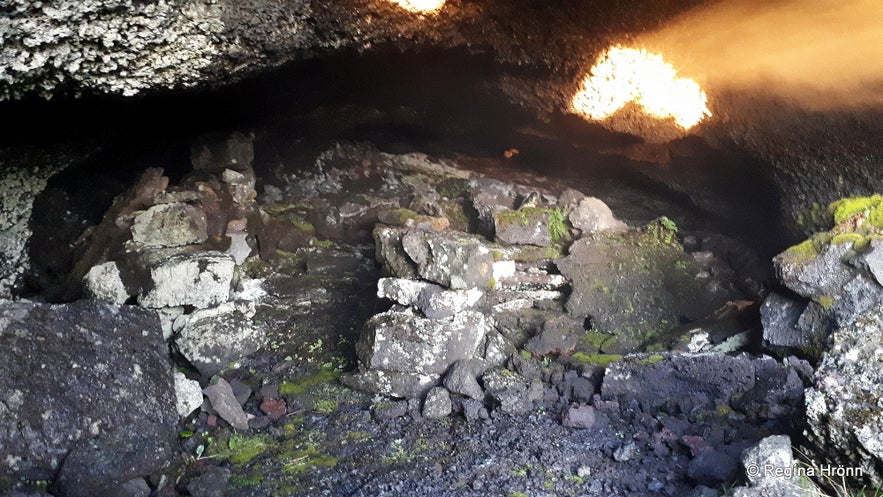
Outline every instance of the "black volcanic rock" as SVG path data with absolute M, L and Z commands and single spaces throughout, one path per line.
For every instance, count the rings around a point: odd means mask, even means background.
M 66 305 L 17 303 L 0 306 L 0 444 L 5 455 L 0 467 L 0 474 L 50 480 L 68 455 L 80 453 L 81 458 L 71 456 L 65 464 L 69 469 L 79 464 L 94 467 L 88 473 L 66 471 L 74 488 L 93 483 L 105 491 L 135 478 L 156 473 L 167 467 L 174 453 L 177 417 L 171 366 L 157 316 L 154 312 L 132 307 L 123 307 L 91 301 L 80 301 Z M 72 492 L 62 485 L 65 494 L 84 495 Z

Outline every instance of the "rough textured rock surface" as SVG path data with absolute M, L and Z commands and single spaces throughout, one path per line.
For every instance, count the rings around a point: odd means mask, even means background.
M 80 90 L 91 89 L 102 92 L 133 95 L 147 89 L 191 86 L 203 80 L 219 78 L 224 66 L 239 61 L 267 58 L 267 54 L 254 51 L 253 43 L 257 38 L 272 39 L 281 47 L 296 47 L 311 32 L 304 18 L 310 13 L 309 5 L 304 2 L 269 3 L 265 2 L 219 2 L 199 1 L 179 3 L 167 1 L 133 2 L 129 0 L 97 2 L 62 1 L 44 5 L 16 0 L 6 7 L 0 28 L 5 40 L 0 57 L 5 63 L 0 71 L 3 97 L 13 97 L 35 90 L 49 93 L 60 85 L 72 85 Z M 247 31 L 262 16 L 266 23 L 259 28 L 261 34 Z
M 202 243 L 207 239 L 207 222 L 205 213 L 197 207 L 181 203 L 168 203 L 153 206 L 135 216 L 132 226 L 132 241 L 136 244 L 146 247 L 174 247 Z
M 420 317 L 408 309 L 403 311 L 390 311 L 376 315 L 367 324 L 357 346 L 360 361 L 365 368 L 407 373 L 442 375 L 451 364 L 461 359 L 469 359 L 475 356 L 480 345 L 491 328 L 487 318 L 481 313 L 470 311 L 445 319 L 433 320 Z
M 0 308 L 0 412 L 0 440 L 5 456 L 0 463 L 0 473 L 16 472 L 38 479 L 49 479 L 70 451 L 78 447 L 90 453 L 93 446 L 104 447 L 98 451 L 113 454 L 113 446 L 123 447 L 131 459 L 117 462 L 129 470 L 105 473 L 103 478 L 132 478 L 161 470 L 172 457 L 177 417 L 171 367 L 157 317 L 154 312 L 128 307 L 119 307 L 94 301 L 81 301 L 69 305 L 9 304 Z M 139 443 L 141 433 L 146 439 Z
M 717 406 L 729 405 L 730 400 L 749 391 L 755 385 L 754 368 L 748 357 L 734 357 L 718 354 L 701 354 L 697 355 L 675 355 L 657 362 L 642 361 L 638 358 L 625 359 L 614 363 L 607 367 L 601 391 L 603 399 L 617 399 L 622 403 L 630 401 L 635 402 L 646 412 L 663 409 L 673 412 L 692 412 L 696 410 L 714 410 Z
M 263 332 L 251 321 L 255 314 L 254 302 L 241 300 L 232 302 L 227 302 L 213 308 L 197 310 L 191 314 L 184 315 L 176 319 L 173 327 L 179 331 L 175 340 L 181 353 L 206 377 L 212 376 L 230 363 L 254 353 L 263 345 Z
M 574 227 L 587 233 L 593 233 L 610 231 L 613 232 L 622 232 L 627 229 L 627 225 L 616 218 L 610 208 L 600 199 L 593 197 L 587 197 L 580 200 L 578 204 L 569 214 L 568 219 Z
M 600 330 L 616 335 L 623 348 L 617 352 L 635 351 L 649 335 L 670 330 L 679 324 L 679 319 L 697 320 L 709 315 L 728 301 L 738 299 L 738 293 L 701 270 L 694 258 L 688 256 L 674 238 L 674 234 L 666 231 L 654 233 L 649 232 L 621 235 L 601 234 L 585 236 L 573 243 L 567 256 L 556 263 L 563 275 L 572 281 L 573 290 L 566 305 L 571 315 L 577 318 L 592 317 L 595 326 Z
M 55 482 L 57 489 L 56 494 L 68 497 L 88 497 L 98 495 L 112 495 L 133 496 L 142 495 L 145 487 L 150 491 L 144 480 L 144 475 L 167 466 L 171 448 L 169 444 L 169 427 L 156 424 L 142 423 L 142 424 L 114 430 L 96 437 L 83 440 L 72 449 L 65 459 Z
M 808 479 L 795 476 L 786 472 L 797 466 L 792 453 L 790 436 L 782 435 L 776 435 L 765 438 L 754 446 L 744 451 L 742 461 L 749 482 L 748 486 L 734 488 L 732 496 L 737 497 L 800 497 L 808 495 L 821 495 L 822 491 Z
M 815 386 L 806 391 L 807 436 L 817 447 L 816 455 L 835 465 L 862 468 L 867 481 L 876 487 L 883 482 L 883 431 L 883 411 L 878 400 L 883 396 L 883 372 L 879 366 L 883 350 L 881 339 L 883 335 L 883 309 L 878 308 L 859 318 L 851 325 L 835 330 L 833 335 L 834 345 L 824 355 L 814 377 Z
M 3 201 L 0 207 L 0 299 L 8 299 L 12 297 L 13 292 L 21 283 L 21 278 L 29 268 L 28 246 L 32 231 L 29 226 L 35 196 L 44 189 L 49 178 L 64 167 L 59 164 L 34 165 L 30 162 L 36 157 L 22 157 L 24 165 L 16 166 L 16 157 L 8 160 L 0 149 L 0 189 L 3 193 Z
M 130 297 L 130 293 L 123 281 L 120 270 L 116 262 L 111 261 L 94 266 L 87 272 L 83 283 L 86 296 L 94 299 L 117 304 L 124 304 Z
M 441 232 L 427 232 L 412 230 L 403 235 L 402 240 L 404 251 L 417 266 L 417 273 L 423 278 L 454 290 L 492 286 L 494 258 L 490 249 L 475 236 L 461 233 Z
M 715 353 L 671 355 L 667 357 L 657 356 L 649 358 L 629 357 L 607 366 L 601 390 L 604 400 L 616 400 L 623 405 L 633 405 L 646 412 L 684 413 L 710 411 L 723 407 L 745 413 L 753 417 L 788 423 L 803 401 L 803 383 L 794 367 L 782 364 L 769 357 L 751 358 L 747 355 L 731 356 Z
M 187 417 L 203 404 L 203 393 L 198 381 L 188 379 L 182 372 L 174 371 L 174 383 L 177 413 L 181 417 Z
M 177 255 L 167 258 L 162 258 L 160 252 L 151 258 L 156 262 L 150 265 L 150 286 L 144 288 L 138 298 L 138 303 L 144 307 L 157 308 L 190 305 L 200 309 L 210 307 L 229 300 L 235 262 L 229 254 L 206 252 L 191 255 L 185 254 Z

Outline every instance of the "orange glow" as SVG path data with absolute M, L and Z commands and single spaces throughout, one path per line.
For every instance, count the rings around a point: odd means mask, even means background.
M 389 0 L 392 2 L 409 11 L 417 13 L 432 13 L 441 9 L 445 3 L 446 0 Z
M 685 78 L 678 78 L 676 70 L 659 55 L 644 50 L 614 46 L 601 55 L 582 83 L 582 87 L 572 99 L 571 111 L 591 120 L 603 120 L 633 100 L 649 115 L 661 119 L 672 118 L 682 128 L 689 129 L 711 114 L 707 106 L 707 96 L 695 81 Z

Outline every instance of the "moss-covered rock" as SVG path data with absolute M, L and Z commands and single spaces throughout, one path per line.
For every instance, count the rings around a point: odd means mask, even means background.
M 517 244 L 547 247 L 567 236 L 569 232 L 569 227 L 565 219 L 565 213 L 562 209 L 533 207 L 524 207 L 517 210 L 503 210 L 494 214 L 494 222 L 497 241 L 507 244 Z
M 711 313 L 730 300 L 737 300 L 740 296 L 731 282 L 717 280 L 702 269 L 692 257 L 685 253 L 676 238 L 674 224 L 661 219 L 652 223 L 642 230 L 619 235 L 607 233 L 583 237 L 570 247 L 570 255 L 556 262 L 562 274 L 572 281 L 573 290 L 565 306 L 572 316 L 579 318 L 591 317 L 597 331 L 615 335 L 605 340 L 616 340 L 606 346 L 606 351 L 620 353 L 638 350 L 649 338 L 674 328 L 684 318 L 692 320 L 701 318 Z M 593 348 L 597 351 L 600 347 L 596 343 Z

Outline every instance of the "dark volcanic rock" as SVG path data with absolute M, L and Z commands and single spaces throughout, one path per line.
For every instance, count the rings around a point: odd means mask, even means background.
M 57 494 L 66 497 L 91 497 L 99 495 L 116 496 L 145 495 L 140 492 L 132 493 L 132 486 L 141 478 L 139 487 L 145 487 L 143 477 L 167 466 L 174 446 L 174 438 L 170 437 L 169 427 L 143 422 L 135 427 L 116 429 L 93 439 L 84 440 L 72 449 L 65 459 L 56 481 Z
M 73 483 L 82 478 L 112 486 L 136 477 L 151 474 L 165 468 L 172 457 L 177 417 L 171 366 L 156 314 L 150 311 L 81 300 L 69 305 L 8 304 L 0 308 L 0 443 L 5 455 L 0 464 L 0 473 L 26 475 L 39 479 L 50 479 L 68 453 L 74 450 L 66 478 Z M 95 468 L 78 476 L 83 467 L 93 463 Z
M 815 386 L 806 391 L 806 410 L 808 422 L 807 437 L 817 448 L 816 455 L 829 464 L 863 468 L 865 480 L 875 486 L 883 482 L 883 434 L 883 409 L 879 400 L 883 394 L 883 371 L 880 367 L 881 341 L 883 334 L 883 310 L 878 308 L 856 320 L 853 324 L 836 330 L 833 335 L 834 346 L 825 353 L 814 377 Z
M 619 235 L 602 234 L 583 237 L 571 246 L 569 255 L 556 262 L 562 274 L 572 281 L 573 290 L 566 306 L 571 315 L 578 318 L 592 317 L 595 326 L 601 330 L 618 335 L 619 339 L 627 347 L 623 351 L 635 350 L 650 334 L 667 331 L 677 325 L 680 319 L 699 319 L 711 313 L 728 301 L 738 299 L 737 293 L 701 270 L 694 259 L 686 254 L 674 238 L 674 234 L 661 223 L 652 223 L 642 232 Z
M 750 358 L 744 355 L 736 357 L 709 353 L 693 355 L 684 354 L 653 362 L 635 357 L 616 362 L 607 367 L 601 390 L 604 400 L 619 400 L 620 405 L 633 400 L 646 412 L 653 412 L 660 409 L 686 413 L 705 410 L 713 410 L 720 406 L 727 406 L 733 397 L 746 393 L 755 386 L 755 369 Z

